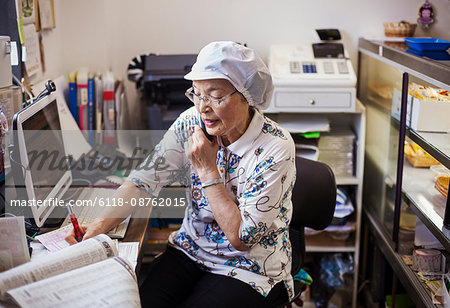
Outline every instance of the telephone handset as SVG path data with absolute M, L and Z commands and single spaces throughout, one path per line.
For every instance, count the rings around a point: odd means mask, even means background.
M 204 133 L 208 140 L 212 142 L 214 138 L 213 136 L 208 134 L 206 130 L 205 124 L 201 118 L 200 120 L 201 128 L 203 132 Z

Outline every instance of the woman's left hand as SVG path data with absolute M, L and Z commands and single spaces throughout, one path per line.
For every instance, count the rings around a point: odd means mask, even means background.
M 191 144 L 187 144 L 185 147 L 187 156 L 193 165 L 196 169 L 202 181 L 208 181 L 214 179 L 216 179 L 220 176 L 218 172 L 216 163 L 217 157 L 217 152 L 219 147 L 216 140 L 216 136 L 213 141 L 209 141 L 199 126 L 195 126 L 194 132 L 193 132 L 191 140 Z

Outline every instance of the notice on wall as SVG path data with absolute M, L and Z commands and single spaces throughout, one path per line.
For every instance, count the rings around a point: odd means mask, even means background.
M 18 18 L 22 19 L 24 25 L 29 24 L 33 24 L 34 26 L 35 20 L 35 0 L 16 0 L 16 4 L 18 16 Z
M 40 51 L 39 42 L 39 38 L 35 28 L 34 24 L 29 24 L 23 26 L 25 39 L 24 45 L 26 49 L 26 56 L 25 67 L 27 75 L 31 77 L 37 74 L 42 74 L 41 58 Z
M 40 25 L 41 29 L 51 29 L 55 27 L 54 16 L 53 0 L 39 0 L 39 13 Z

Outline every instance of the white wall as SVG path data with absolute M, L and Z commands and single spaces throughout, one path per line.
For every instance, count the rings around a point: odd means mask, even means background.
M 202 46 L 211 41 L 218 40 L 232 40 L 246 43 L 267 60 L 270 45 L 278 43 L 301 43 L 318 42 L 315 28 L 338 28 L 343 36 L 343 40 L 356 70 L 358 38 L 365 35 L 383 35 L 383 22 L 416 21 L 418 9 L 424 0 L 309 0 L 176 0 L 55 0 L 56 29 L 44 33 L 45 54 L 47 65 L 46 78 L 52 78 L 84 66 L 100 72 L 111 68 L 117 77 L 126 79 L 126 69 L 129 61 L 136 55 L 147 53 L 197 53 Z M 435 10 L 436 23 L 427 32 L 419 28 L 416 32 L 416 36 L 431 36 L 450 40 L 450 0 L 429 0 Z M 136 101 L 134 84 L 126 82 L 127 92 L 131 101 Z

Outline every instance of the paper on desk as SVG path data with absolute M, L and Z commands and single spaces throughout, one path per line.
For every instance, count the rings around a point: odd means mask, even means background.
M 29 252 L 26 240 L 24 217 L 0 217 L 0 272 L 24 263 L 28 262 L 30 258 Z
M 71 229 L 73 225 L 68 225 L 66 226 L 50 232 L 45 233 L 36 237 L 35 239 L 41 242 L 49 252 L 54 252 L 64 248 L 70 246 L 68 242 L 64 240 L 66 235 Z
M 42 258 L 44 258 L 48 256 L 49 252 L 42 243 L 41 243 L 37 241 L 32 241 L 30 244 L 33 250 L 32 249 L 31 260 L 29 261 L 33 262 L 38 260 Z
M 118 251 L 118 255 L 123 258 L 130 262 L 134 269 L 136 269 L 138 256 L 139 248 L 139 242 L 119 242 L 118 240 L 114 240 Z
M 8 291 L 8 296 L 13 297 L 20 307 L 28 308 L 45 307 L 140 307 L 139 292 L 135 275 L 127 261 L 119 257 L 116 257 L 97 262 L 62 273 L 54 275 L 48 278 L 17 287 Z M 86 254 L 84 259 L 89 259 Z

